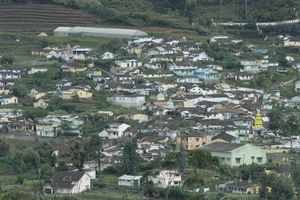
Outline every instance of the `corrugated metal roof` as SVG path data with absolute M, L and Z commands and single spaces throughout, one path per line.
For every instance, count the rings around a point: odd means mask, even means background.
M 141 37 L 143 36 L 147 36 L 147 33 L 144 32 L 139 30 L 131 29 L 127 29 L 109 28 L 104 28 L 86 27 L 80 27 L 76 26 L 78 27 L 59 27 L 54 30 L 54 32 L 64 32 L 74 34 L 86 33 L 87 34 L 97 34 L 102 35 L 100 34 L 107 35 L 126 35 L 134 37 L 135 36 Z

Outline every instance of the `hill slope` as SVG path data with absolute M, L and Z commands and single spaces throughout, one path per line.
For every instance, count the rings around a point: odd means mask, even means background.
M 95 26 L 101 23 L 100 18 L 82 11 L 76 9 L 72 9 L 61 6 L 54 5 L 36 4 L 25 4 L 21 5 L 12 5 L 0 6 L 0 32 L 10 32 L 31 33 L 46 32 L 50 33 L 58 26 Z

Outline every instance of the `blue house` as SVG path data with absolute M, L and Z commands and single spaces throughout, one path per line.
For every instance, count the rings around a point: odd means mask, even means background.
M 220 77 L 218 72 L 212 69 L 208 68 L 198 68 L 196 69 L 174 69 L 173 72 L 177 75 L 183 77 L 194 77 L 198 78 L 202 80 L 212 81 L 217 80 L 219 80 Z

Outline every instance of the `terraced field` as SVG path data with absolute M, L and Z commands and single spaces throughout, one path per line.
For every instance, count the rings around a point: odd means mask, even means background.
M 0 6 L 0 32 L 29 33 L 37 34 L 41 32 L 52 33 L 54 29 L 58 26 L 96 26 L 100 24 L 101 20 L 97 17 L 87 13 L 74 9 L 66 8 L 62 6 L 42 4 L 27 4 L 25 5 L 16 5 Z

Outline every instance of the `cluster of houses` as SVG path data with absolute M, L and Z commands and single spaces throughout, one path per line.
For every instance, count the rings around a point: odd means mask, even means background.
M 111 111 L 97 109 L 97 114 L 112 117 L 115 121 L 108 122 L 106 127 L 96 133 L 105 141 L 102 151 L 101 166 L 94 165 L 93 169 L 100 166 L 102 170 L 121 162 L 122 157 L 124 140 L 138 135 L 137 146 L 137 152 L 143 161 L 152 161 L 158 158 L 163 158 L 170 152 L 181 150 L 189 151 L 199 149 L 207 150 L 223 164 L 232 167 L 253 164 L 266 164 L 268 160 L 264 144 L 254 146 L 252 142 L 271 135 L 268 131 L 269 119 L 266 114 L 266 110 L 271 110 L 274 103 L 280 103 L 287 107 L 300 108 L 300 97 L 296 96 L 290 99 L 282 99 L 279 91 L 266 91 L 229 84 L 224 80 L 248 81 L 255 78 L 256 74 L 262 71 L 273 69 L 279 70 L 279 62 L 271 60 L 269 50 L 252 46 L 248 47 L 249 52 L 256 54 L 255 58 L 241 56 L 243 50 L 231 53 L 239 59 L 239 68 L 231 72 L 225 71 L 221 65 L 216 63 L 214 57 L 205 52 L 204 45 L 208 44 L 225 45 L 242 43 L 243 41 L 230 39 L 229 37 L 215 37 L 205 43 L 195 42 L 189 42 L 185 39 L 177 40 L 171 40 L 149 37 L 130 40 L 125 50 L 135 55 L 135 59 L 122 59 L 116 54 L 109 52 L 104 53 L 100 58 L 96 58 L 93 49 L 67 46 L 62 48 L 52 47 L 45 48 L 41 51 L 32 52 L 33 55 L 45 56 L 49 59 L 61 59 L 65 61 L 60 67 L 61 72 L 69 75 L 55 81 L 55 90 L 47 91 L 40 88 L 33 88 L 26 94 L 26 98 L 30 98 L 33 102 L 33 107 L 46 109 L 51 101 L 52 96 L 67 101 L 78 98 L 86 101 L 93 100 L 95 92 L 109 94 L 105 102 L 128 110 L 128 114 L 117 116 Z M 10 133 L 25 133 L 32 134 L 42 137 L 56 137 L 60 135 L 81 136 L 85 119 L 74 115 L 51 115 L 30 120 L 22 117 L 22 111 L 10 108 L 0 108 L 0 128 Z M 58 172 L 52 178 L 51 182 L 44 187 L 44 192 L 48 194 L 58 193 L 67 194 L 75 194 L 91 189 L 91 180 L 96 177 L 87 170 L 79 171 Z M 18 104 L 18 98 L 12 95 L 11 89 L 19 79 L 38 73 L 47 73 L 49 68 L 33 67 L 27 71 L 0 67 L 0 105 Z M 182 186 L 184 174 L 169 170 L 162 170 L 154 175 L 147 177 L 156 186 L 162 188 L 173 186 Z M 232 181 L 218 187 L 220 191 L 243 193 L 257 193 L 259 185 L 251 182 Z M 126 187 L 140 187 L 143 177 L 124 174 L 118 178 L 118 185 Z M 94 83 L 94 85 L 76 83 L 69 77 L 82 75 Z M 113 64 L 108 70 L 92 62 L 98 59 L 111 60 Z M 125 123 L 116 122 L 121 117 L 138 122 L 136 126 Z M 293 147 L 300 148 L 300 139 L 294 137 Z M 284 148 L 291 148 L 287 139 L 280 141 Z M 300 81 L 295 83 L 295 92 L 300 93 Z M 87 64 L 81 61 L 88 61 L 92 64 Z M 295 63 L 295 69 L 300 67 Z M 287 45 L 297 45 L 291 43 Z

